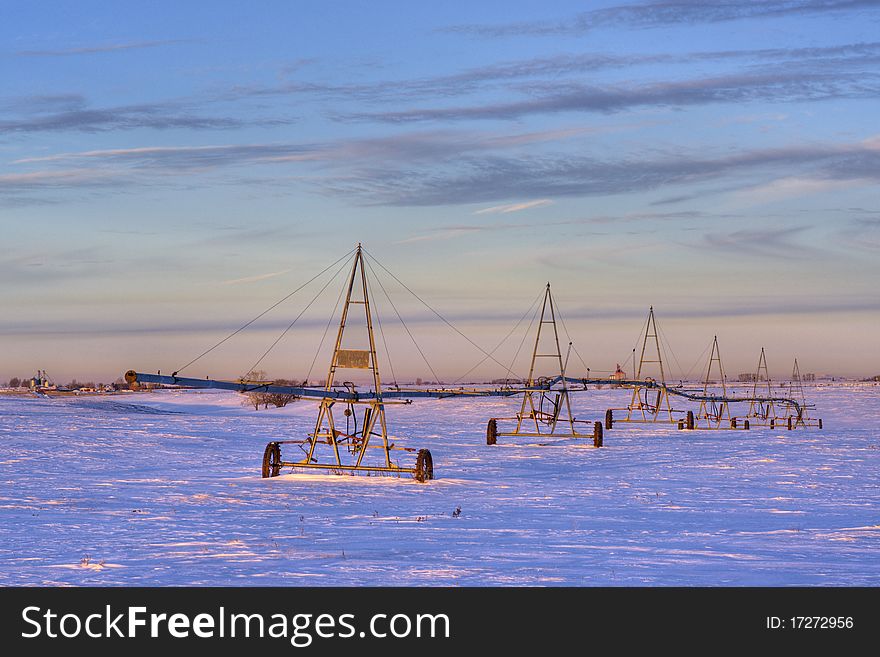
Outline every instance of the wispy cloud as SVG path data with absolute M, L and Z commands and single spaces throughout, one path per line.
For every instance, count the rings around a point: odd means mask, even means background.
M 760 299 L 752 297 L 745 299 L 737 299 L 725 297 L 720 301 L 716 298 L 692 298 L 693 303 L 676 307 L 662 307 L 663 320 L 682 319 L 738 317 L 768 317 L 806 314 L 815 316 L 832 314 L 876 313 L 880 308 L 880 301 L 853 296 L 834 298 L 820 298 L 814 295 L 809 298 L 792 298 L 790 294 L 779 294 Z M 606 320 L 621 319 L 644 318 L 646 309 L 610 305 L 600 308 L 576 309 L 568 310 L 565 315 L 567 320 L 581 319 Z
M 806 314 L 811 315 L 874 313 L 880 311 L 880 301 L 859 295 L 817 296 L 792 298 L 791 293 L 770 294 L 761 299 L 694 295 L 689 298 L 690 303 L 677 306 L 665 306 L 659 309 L 664 320 L 704 318 L 747 317 L 769 317 Z M 67 339 L 76 334 L 99 336 L 178 334 L 203 334 L 216 335 L 236 328 L 227 321 L 204 319 L 164 318 L 160 321 L 139 316 L 134 320 L 124 314 L 118 317 L 90 318 L 86 315 L 56 323 L 0 315 L 0 335 L 11 336 L 57 335 Z M 578 320 L 634 320 L 633 326 L 644 320 L 646 308 L 622 304 L 609 303 L 604 305 L 586 307 L 568 306 L 565 311 L 566 323 Z M 475 320 L 484 326 L 502 326 L 509 329 L 521 316 L 524 307 L 496 312 L 485 306 L 443 313 L 446 318 L 456 324 Z M 402 311 L 401 316 L 407 325 L 439 325 L 439 320 L 423 309 L 410 312 Z M 289 319 L 266 319 L 252 330 L 275 335 L 289 325 Z M 326 325 L 326 318 L 304 316 L 296 325 L 313 332 L 316 340 Z
M 47 132 L 79 132 L 94 133 L 118 130 L 149 129 L 160 130 L 180 129 L 195 130 L 221 130 L 237 128 L 249 125 L 281 125 L 292 123 L 293 119 L 281 117 L 250 117 L 244 120 L 233 116 L 208 116 L 201 114 L 205 103 L 195 100 L 169 100 L 147 103 L 101 107 L 92 107 L 86 97 L 80 94 L 65 94 L 31 95 L 20 98 L 7 99 L 0 103 L 0 109 L 7 115 L 0 119 L 0 135 L 25 134 Z
M 485 230 L 481 227 L 471 226 L 464 226 L 437 230 L 432 232 L 413 236 L 400 240 L 394 242 L 394 244 L 406 244 L 430 241 L 438 241 L 451 239 L 468 234 Z
M 477 215 L 488 214 L 506 213 L 517 212 L 538 207 L 546 206 L 554 203 L 549 199 L 540 199 L 537 200 L 519 203 L 494 206 L 475 211 L 473 214 Z
M 32 94 L 14 98 L 7 98 L 0 102 L 0 110 L 7 112 L 40 114 L 48 112 L 65 112 L 78 110 L 87 106 L 87 100 L 84 95 L 77 93 L 57 93 L 55 94 Z
M 234 164 L 246 164 L 261 160 L 275 161 L 283 157 L 304 157 L 317 151 L 315 146 L 295 144 L 225 144 L 223 145 L 155 147 L 141 147 L 122 149 L 110 149 L 63 153 L 15 160 L 15 164 L 51 163 L 76 161 L 83 162 L 93 162 L 106 165 L 126 165 L 131 167 L 148 169 L 157 168 L 169 168 L 174 170 L 203 169 Z
M 852 218 L 842 227 L 840 234 L 846 246 L 871 252 L 880 252 L 880 210 L 871 211 L 855 208 L 846 208 L 841 210 L 845 217 L 850 217 L 854 214 L 862 213 L 865 215 Z
M 737 191 L 736 195 L 739 203 L 752 204 L 783 200 L 789 198 L 799 198 L 809 195 L 844 189 L 859 185 L 874 185 L 875 181 L 870 178 L 846 177 L 840 179 L 797 176 L 784 176 L 766 183 L 763 183 Z
M 321 164 L 321 175 L 294 175 L 296 185 L 305 185 L 322 194 L 347 197 L 352 202 L 373 205 L 412 206 L 492 204 L 475 212 L 487 215 L 507 213 L 545 206 L 559 197 L 584 197 L 648 191 L 691 183 L 719 182 L 724 193 L 743 189 L 757 190 L 754 199 L 772 200 L 773 195 L 807 189 L 817 191 L 880 179 L 880 142 L 874 140 L 845 144 L 824 144 L 750 150 L 715 156 L 684 151 L 606 159 L 561 153 L 531 153 L 517 147 L 524 142 L 564 140 L 567 130 L 509 135 L 463 131 L 420 132 L 382 138 L 316 143 L 269 143 L 111 149 L 55 154 L 16 160 L 18 167 L 44 166 L 45 170 L 0 175 L 0 194 L 19 196 L 45 189 L 85 187 L 107 184 L 190 184 L 201 175 L 224 169 L 272 165 L 261 179 L 248 170 L 248 184 L 292 184 L 291 172 L 276 165 Z M 662 203 L 680 202 L 705 191 L 673 192 Z M 761 173 L 760 182 L 747 176 Z
M 145 104 L 97 109 L 82 108 L 42 114 L 25 118 L 0 120 L 0 134 L 74 131 L 83 132 L 99 132 L 113 130 L 128 130 L 142 128 L 163 130 L 183 128 L 188 129 L 227 129 L 241 127 L 244 123 L 238 119 L 226 117 L 208 117 L 190 113 L 160 104 Z
M 759 72 L 765 72 L 768 65 L 779 71 L 791 74 L 794 68 L 802 68 L 806 72 L 848 72 L 854 75 L 854 69 L 869 69 L 880 61 L 880 42 L 868 42 L 815 47 L 748 49 L 670 53 L 666 52 L 615 54 L 600 52 L 563 53 L 554 55 L 504 61 L 466 69 L 448 74 L 411 78 L 329 83 L 324 80 L 288 80 L 275 85 L 240 85 L 215 94 L 211 100 L 220 102 L 287 96 L 314 97 L 340 104 L 355 102 L 375 105 L 433 98 L 442 100 L 497 89 L 530 93 L 550 88 L 560 91 L 577 79 L 603 71 L 661 64 L 691 67 L 697 62 L 718 63 L 737 62 L 760 67 Z M 340 111 L 337 118 L 346 119 L 348 115 Z
M 239 165 L 292 163 L 314 161 L 333 163 L 346 167 L 358 162 L 404 163 L 409 164 L 445 162 L 475 151 L 479 153 L 559 141 L 602 131 L 592 128 L 575 127 L 545 131 L 504 133 L 468 131 L 427 131 L 399 134 L 386 137 L 338 140 L 334 142 L 226 144 L 194 146 L 153 146 L 68 152 L 22 158 L 12 161 L 16 165 L 54 165 L 115 168 L 124 167 L 127 171 L 160 169 L 167 172 L 202 171 Z
M 12 193 L 51 188 L 69 188 L 100 184 L 110 184 L 117 181 L 121 176 L 117 173 L 102 170 L 84 169 L 67 169 L 59 170 L 22 173 L 0 174 L 0 193 Z
M 430 170 L 375 167 L 357 170 L 342 177 L 328 178 L 319 182 L 328 194 L 344 194 L 377 205 L 424 206 L 475 203 L 522 199 L 612 195 L 636 191 L 641 192 L 688 183 L 700 183 L 730 176 L 761 172 L 762 176 L 789 177 L 796 173 L 816 179 L 837 180 L 880 180 L 880 151 L 861 144 L 840 145 L 794 146 L 788 148 L 758 149 L 722 157 L 711 157 L 682 153 L 654 159 L 602 160 L 591 158 L 566 156 L 472 157 L 457 161 L 454 168 L 434 168 Z M 755 183 L 739 181 L 738 187 L 746 187 Z
M 680 81 L 653 83 L 640 85 L 592 86 L 578 84 L 564 85 L 557 91 L 559 85 L 542 88 L 537 96 L 524 100 L 464 106 L 417 108 L 386 112 L 355 113 L 348 116 L 350 120 L 368 120 L 392 123 L 404 123 L 429 121 L 494 120 L 512 120 L 531 115 L 570 112 L 610 113 L 637 107 L 678 107 L 720 103 L 771 102 L 800 102 L 825 100 L 833 98 L 873 98 L 880 95 L 880 76 L 873 74 L 818 73 L 806 70 L 802 71 L 779 70 L 774 72 L 743 73 Z
M 707 249 L 726 252 L 741 257 L 770 257 L 780 259 L 801 259 L 810 254 L 819 252 L 815 247 L 796 242 L 796 238 L 812 228 L 812 226 L 794 226 L 771 229 L 746 229 L 722 232 L 708 232 L 697 242 L 686 245 L 703 251 Z
M 446 225 L 433 228 L 426 232 L 395 242 L 401 244 L 429 241 L 447 240 L 479 232 L 508 232 L 514 230 L 532 230 L 539 228 L 574 226 L 593 226 L 598 227 L 609 224 L 620 224 L 638 222 L 652 224 L 677 220 L 690 221 L 729 220 L 733 216 L 729 214 L 713 214 L 695 211 L 681 211 L 664 213 L 629 213 L 610 215 L 597 215 L 586 217 L 541 222 L 541 224 L 504 222 L 471 224 Z
M 19 159 L 12 163 L 24 168 L 42 165 L 42 170 L 0 174 L 0 203 L 6 206 L 19 206 L 51 201 L 56 192 L 63 190 L 112 189 L 115 193 L 137 185 L 178 186 L 192 184 L 196 176 L 208 173 L 220 168 L 259 163 L 282 154 L 307 153 L 309 148 L 297 145 L 262 144 L 183 147 L 148 147 L 100 150 L 57 154 Z
M 251 125 L 287 125 L 296 119 L 284 116 L 252 117 L 245 119 L 229 115 L 228 106 L 220 116 L 204 115 L 206 105 L 228 105 L 239 100 L 284 95 L 311 95 L 339 102 L 340 108 L 330 117 L 340 121 L 376 121 L 392 123 L 478 119 L 514 119 L 529 115 L 564 112 L 613 112 L 644 106 L 675 107 L 714 103 L 760 100 L 778 102 L 849 97 L 872 97 L 878 94 L 877 67 L 880 63 L 880 42 L 870 42 L 821 47 L 611 55 L 604 53 L 565 54 L 502 62 L 445 75 L 400 80 L 331 84 L 324 82 L 292 81 L 273 86 L 244 86 L 208 94 L 201 93 L 190 99 L 94 108 L 81 93 L 46 94 L 1 100 L 0 107 L 8 116 L 0 118 L 0 135 L 48 132 L 102 132 L 115 130 L 152 129 L 225 130 Z M 726 61 L 754 61 L 761 65 L 738 73 L 692 80 L 673 80 L 623 85 L 584 85 L 583 74 L 608 69 L 660 63 L 690 66 L 696 61 Z M 342 109 L 347 102 L 410 104 L 413 99 L 443 99 L 474 93 L 483 93 L 493 85 L 527 98 L 457 106 L 409 107 L 400 110 L 347 112 Z M 107 50 L 161 45 L 178 41 L 109 45 Z
M 245 245 L 259 245 L 292 239 L 294 235 L 292 225 L 276 226 L 270 226 L 254 225 L 244 222 L 245 228 L 240 224 L 224 227 L 208 222 L 203 223 L 193 222 L 193 228 L 197 230 L 199 237 L 185 244 L 186 248 L 201 247 L 208 247 L 212 248 L 221 247 L 239 247 Z M 297 235 L 302 236 L 302 232 L 298 231 Z
M 485 37 L 538 36 L 578 36 L 603 27 L 614 26 L 637 28 L 651 28 L 664 26 L 706 24 L 748 19 L 781 18 L 794 15 L 821 15 L 831 13 L 859 11 L 875 11 L 879 8 L 876 0 L 749 0 L 706 2 L 695 2 L 691 0 L 656 0 L 649 2 L 619 5 L 581 13 L 560 21 L 542 21 L 510 23 L 494 25 L 465 24 L 443 28 L 443 31 Z
M 115 263 L 114 259 L 108 256 L 107 251 L 100 246 L 94 246 L 71 249 L 57 249 L 50 252 L 11 252 L 0 257 L 0 279 L 17 285 L 30 284 L 40 285 L 50 281 L 79 278 L 90 278 L 106 274 L 109 267 Z
M 109 53 L 124 51 L 146 49 L 192 42 L 192 40 L 172 39 L 174 40 L 164 40 L 142 41 L 122 43 L 115 43 L 87 46 L 71 47 L 59 49 L 39 49 L 19 51 L 15 54 L 25 57 L 59 57 L 75 55 L 83 55 Z
M 280 271 L 262 274 L 253 276 L 227 280 L 221 282 L 221 285 L 235 285 L 252 283 L 276 277 L 290 272 L 292 269 L 286 269 Z

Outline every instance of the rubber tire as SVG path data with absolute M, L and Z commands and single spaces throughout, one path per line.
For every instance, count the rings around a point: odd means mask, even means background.
M 431 453 L 428 449 L 420 449 L 417 455 L 414 478 L 420 482 L 426 482 L 434 479 L 433 466 L 433 461 Z
M 613 409 L 607 409 L 605 416 L 605 429 L 610 431 L 613 427 Z
M 693 430 L 695 427 L 695 420 L 693 411 L 688 410 L 686 418 L 686 428 L 689 430 Z
M 495 445 L 497 442 L 497 421 L 495 418 L 491 418 L 488 422 L 487 426 L 486 443 L 488 445 Z
M 601 422 L 595 422 L 594 427 L 594 447 L 599 448 L 603 447 L 603 426 Z
M 279 443 L 275 442 L 269 442 L 265 448 L 262 465 L 262 478 L 267 478 L 279 476 L 281 468 L 281 451 Z

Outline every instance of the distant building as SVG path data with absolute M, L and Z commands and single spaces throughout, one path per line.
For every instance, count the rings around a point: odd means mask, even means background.
M 620 364 L 618 363 L 615 371 L 609 378 L 613 380 L 618 380 L 616 381 L 625 380 L 627 377 L 626 372 L 622 370 Z
M 756 373 L 740 373 L 737 380 L 744 383 L 755 382 L 756 380 Z
M 814 373 L 805 373 L 801 379 L 805 382 L 814 382 L 816 379 L 816 374 Z
M 56 387 L 49 378 L 45 370 L 38 370 L 36 376 L 27 381 L 27 384 L 31 390 L 38 391 L 42 390 L 55 389 Z M 22 385 L 24 385 L 25 381 L 22 381 Z

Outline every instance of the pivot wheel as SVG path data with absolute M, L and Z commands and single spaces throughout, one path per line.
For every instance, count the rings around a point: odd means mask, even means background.
M 266 478 L 279 476 L 282 465 L 281 456 L 281 449 L 278 442 L 269 442 L 265 449 L 262 464 L 262 478 Z
M 497 422 L 495 418 L 491 418 L 488 422 L 487 427 L 487 445 L 495 445 L 497 442 Z
M 433 480 L 434 476 L 433 471 L 433 461 L 431 453 L 428 449 L 420 449 L 417 455 L 414 477 L 417 481 L 422 482 Z

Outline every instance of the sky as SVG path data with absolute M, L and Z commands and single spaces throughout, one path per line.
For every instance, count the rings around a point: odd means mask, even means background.
M 0 37 L 0 382 L 44 368 L 56 380 L 113 380 L 129 368 L 171 373 L 323 271 L 323 275 L 181 372 L 195 376 L 238 377 L 256 364 L 272 377 L 323 378 L 335 334 L 334 314 L 349 252 L 360 242 L 368 253 L 371 292 L 384 330 L 378 344 L 383 379 L 483 380 L 528 370 L 534 304 L 549 281 L 565 325 L 560 338 L 575 376 L 632 368 L 631 353 L 653 305 L 673 377 L 698 377 L 716 334 L 728 375 L 754 370 L 762 346 L 773 378 L 787 377 L 797 356 L 801 371 L 863 377 L 880 373 L 876 336 L 880 317 L 880 2 L 853 0 L 597 2 L 260 2 L 3 2 Z

